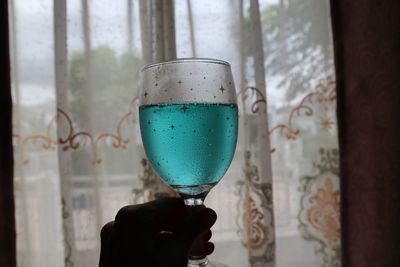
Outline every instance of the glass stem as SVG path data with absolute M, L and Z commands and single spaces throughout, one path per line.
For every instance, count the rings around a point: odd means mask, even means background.
M 207 266 L 208 262 L 206 255 L 196 256 L 194 256 L 190 255 L 188 259 L 188 267 L 200 267 Z M 184 201 L 185 205 L 192 208 L 196 206 L 200 206 L 204 205 L 204 198 L 184 198 Z
M 188 206 L 197 206 L 204 205 L 204 198 L 185 198 L 184 201 L 185 205 Z

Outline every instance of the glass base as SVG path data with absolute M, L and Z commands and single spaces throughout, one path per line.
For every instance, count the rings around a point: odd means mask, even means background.
M 206 258 L 198 259 L 189 259 L 188 266 L 189 267 L 227 267 L 229 266 L 216 262 L 211 262 L 205 257 Z

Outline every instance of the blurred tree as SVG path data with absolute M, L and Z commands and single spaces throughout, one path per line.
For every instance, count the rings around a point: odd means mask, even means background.
M 136 95 L 139 84 L 139 73 L 142 66 L 142 60 L 131 52 L 117 55 L 114 50 L 107 46 L 99 46 L 91 51 L 90 56 L 90 63 L 91 79 L 88 83 L 87 63 L 84 52 L 73 52 L 70 59 L 69 66 L 69 78 L 70 92 L 69 113 L 74 124 L 75 131 L 89 131 L 96 136 L 101 133 L 116 133 L 116 128 L 119 121 L 128 111 L 131 100 Z M 133 163 L 132 155 L 134 155 L 131 150 L 136 148 L 132 145 L 126 150 L 122 151 L 106 146 L 102 146 L 102 151 L 103 163 L 106 168 L 115 173 L 133 173 L 132 167 Z M 72 167 L 75 175 L 86 175 L 90 173 L 90 168 L 92 159 L 90 148 L 86 146 L 86 149 L 81 148 L 72 152 L 72 156 L 74 163 Z M 88 125 L 88 112 L 87 105 L 92 105 L 93 114 L 90 120 L 91 126 Z M 88 94 L 85 94 L 88 85 L 92 87 L 91 100 L 87 99 Z M 113 158 L 119 160 L 107 160 L 107 158 Z
M 91 102 L 93 106 L 94 114 L 92 121 L 96 131 L 109 131 L 114 130 L 118 121 L 128 110 L 129 104 L 137 89 L 139 77 L 139 72 L 142 65 L 141 60 L 133 54 L 128 52 L 118 56 L 109 46 L 100 46 L 91 51 L 91 72 L 92 78 L 90 83 L 93 93 Z M 89 100 L 85 98 L 84 90 L 88 79 L 85 66 L 85 60 L 84 53 L 80 52 L 74 52 L 71 57 L 70 64 L 69 80 L 71 96 L 70 103 L 70 111 L 73 117 L 74 121 L 80 129 L 85 129 L 85 116 L 83 116 L 85 106 Z
M 277 2 L 269 5 L 265 8 L 261 10 L 261 14 L 266 72 L 267 77 L 272 77 L 278 87 L 286 90 L 286 100 L 291 100 L 315 87 L 317 80 L 331 73 L 333 64 L 333 57 L 331 41 L 328 32 L 330 32 L 329 23 L 329 5 L 327 0 L 280 0 Z M 245 52 L 247 56 L 252 55 L 252 38 L 250 18 L 247 16 L 244 20 L 244 28 Z M 235 35 L 238 36 L 238 32 L 235 28 Z

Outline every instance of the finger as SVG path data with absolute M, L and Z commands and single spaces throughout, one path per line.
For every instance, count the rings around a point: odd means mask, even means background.
M 156 234 L 163 230 L 172 230 L 184 220 L 186 208 L 182 200 L 177 198 L 166 198 L 139 205 L 135 205 L 127 206 L 119 210 L 116 216 L 114 226 L 112 240 L 113 246 L 112 251 L 112 255 L 119 258 L 125 255 L 130 255 L 132 250 L 139 249 L 143 251 L 154 249 L 160 242 Z M 140 240 L 140 242 L 135 242 L 135 240 Z
M 187 216 L 187 209 L 184 202 L 181 198 L 163 198 L 147 203 L 149 209 L 154 215 L 156 222 L 154 230 L 157 232 L 164 231 L 174 232 L 176 229 L 183 221 Z
M 183 200 L 181 198 L 173 197 L 167 197 L 169 198 L 165 198 L 159 199 L 145 203 L 142 205 L 147 207 L 152 211 L 153 211 L 157 218 L 157 219 L 167 217 L 172 213 L 181 212 L 186 210 L 186 207 Z
M 167 231 L 162 231 L 158 233 L 157 232 L 157 237 L 160 242 L 163 243 L 170 241 L 173 236 L 173 232 Z M 212 233 L 210 229 L 202 234 L 199 235 L 195 242 L 197 241 L 197 239 L 201 242 L 206 243 L 211 239 L 212 235 Z
M 207 242 L 205 245 L 204 250 L 202 255 L 208 255 L 212 254 L 215 248 L 215 245 L 211 242 Z
M 167 242 L 172 238 L 173 234 L 172 232 L 167 231 L 163 231 L 159 233 L 158 232 L 157 237 L 158 241 L 162 244 Z
M 101 250 L 100 254 L 99 267 L 107 267 L 111 266 L 110 263 L 110 256 L 111 250 L 110 250 L 113 227 L 114 222 L 110 222 L 103 226 L 101 230 L 101 235 L 100 233 L 101 239 Z
M 205 241 L 209 241 L 211 239 L 212 235 L 212 234 L 211 230 L 209 230 L 203 234 L 202 235 L 202 240 Z
M 188 255 L 188 253 L 192 246 L 195 240 L 203 233 L 209 230 L 215 222 L 217 217 L 216 213 L 212 209 L 204 208 L 191 216 L 186 220 L 184 222 L 180 228 L 176 231 L 171 239 L 171 243 L 180 253 L 184 253 L 184 255 Z M 200 243 L 205 243 L 202 239 Z
M 117 227 L 128 227 L 132 230 L 136 229 L 142 232 L 152 231 L 154 233 L 164 230 L 174 230 L 179 223 L 186 217 L 186 209 L 183 200 L 179 198 L 162 198 L 164 199 L 155 200 L 144 204 L 127 206 L 119 210 L 115 219 Z
M 200 256 L 209 255 L 213 253 L 215 247 L 213 243 L 211 242 L 205 242 L 202 247 L 200 247 L 192 248 L 189 253 L 190 256 Z
M 190 249 L 189 255 L 194 256 L 200 256 L 207 255 L 207 254 L 209 251 L 209 244 L 211 244 L 209 241 L 212 235 L 212 234 L 211 230 L 208 230 L 197 236 Z

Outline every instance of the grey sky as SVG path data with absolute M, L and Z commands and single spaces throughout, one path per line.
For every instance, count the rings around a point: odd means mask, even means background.
M 16 29 L 18 68 L 21 96 L 21 104 L 34 105 L 54 100 L 54 89 L 53 50 L 54 43 L 53 38 L 53 0 L 14 0 L 15 4 Z M 211 57 L 223 59 L 232 63 L 234 73 L 238 76 L 238 49 L 237 44 L 233 42 L 231 28 L 238 18 L 237 9 L 232 5 L 237 1 L 223 0 L 200 0 L 192 1 L 192 8 L 194 15 L 194 26 L 196 38 L 197 57 Z M 126 18 L 127 0 L 100 1 L 89 0 L 91 40 L 93 49 L 100 45 L 107 45 L 111 47 L 118 53 L 124 53 L 127 48 L 127 35 Z M 68 48 L 69 54 L 74 51 L 83 50 L 82 16 L 81 0 L 67 0 L 68 30 Z M 191 57 L 190 40 L 187 13 L 186 0 L 176 0 L 176 27 L 177 53 L 178 57 Z M 141 52 L 139 15 L 138 1 L 134 1 L 134 51 Z M 277 0 L 266 0 L 259 3 L 262 7 Z M 280 97 L 271 91 L 269 96 Z

